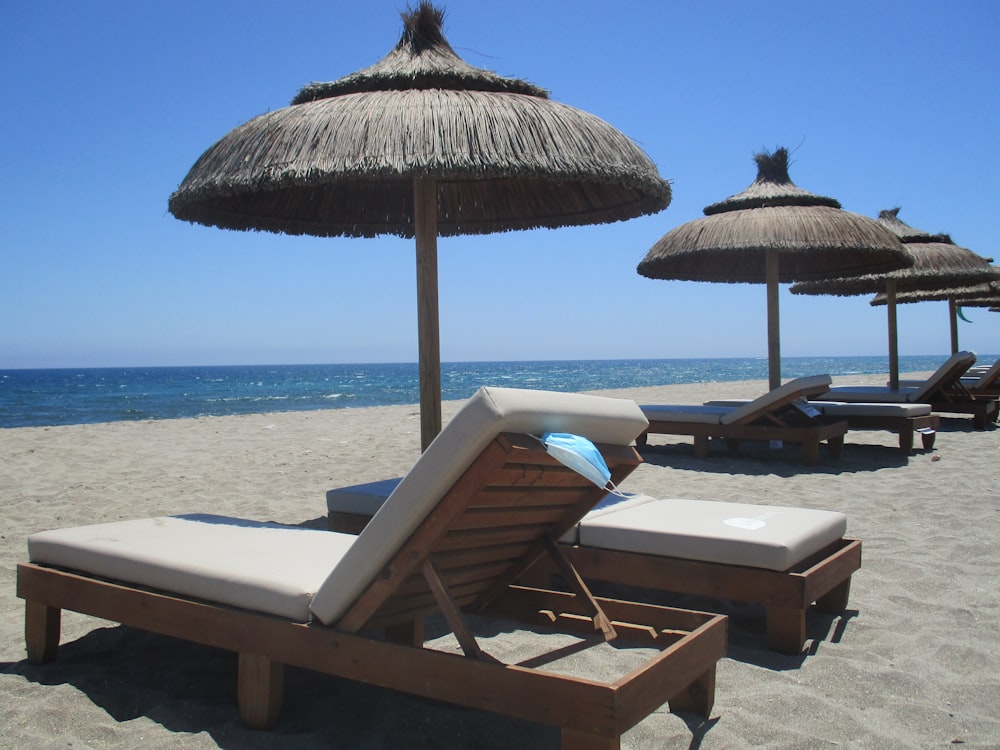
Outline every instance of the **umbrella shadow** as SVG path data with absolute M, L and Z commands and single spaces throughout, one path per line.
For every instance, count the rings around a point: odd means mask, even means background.
M 144 717 L 177 734 L 208 733 L 217 747 L 229 750 L 286 750 L 290 748 L 334 748 L 372 750 L 392 746 L 429 749 L 443 746 L 473 746 L 497 750 L 517 746 L 531 750 L 558 746 L 558 729 L 505 716 L 416 697 L 307 670 L 285 667 L 284 705 L 278 725 L 269 731 L 254 731 L 241 726 L 236 697 L 237 654 L 119 625 L 98 629 L 60 646 L 58 659 L 41 666 L 23 661 L 0 663 L 0 672 L 40 685 L 71 685 L 116 721 L 123 724 Z
M 905 466 L 913 456 L 933 452 L 919 448 L 910 454 L 904 454 L 895 445 L 880 445 L 861 443 L 845 443 L 840 458 L 831 458 L 825 446 L 821 448 L 819 464 L 807 465 L 803 464 L 801 446 L 789 443 L 775 450 L 763 441 L 742 441 L 738 452 L 730 452 L 722 440 L 711 440 L 707 458 L 695 457 L 691 443 L 666 443 L 648 444 L 638 449 L 645 463 L 654 465 L 706 473 L 753 476 L 795 476 L 803 474 L 843 475 Z
M 975 427 L 972 419 L 967 416 L 952 416 L 942 415 L 940 418 L 940 424 L 937 431 L 940 433 L 945 432 L 972 433 L 982 433 L 987 434 L 999 428 L 997 422 L 990 422 L 982 429 Z

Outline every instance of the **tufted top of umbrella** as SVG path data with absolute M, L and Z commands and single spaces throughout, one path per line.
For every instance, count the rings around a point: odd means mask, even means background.
M 746 190 L 705 208 L 706 216 L 676 227 L 658 240 L 637 267 L 639 274 L 652 278 L 698 280 L 725 282 L 765 282 L 765 253 L 777 249 L 779 256 L 779 281 L 784 282 L 826 278 L 845 274 L 884 271 L 910 265 L 912 261 L 895 236 L 872 220 L 843 210 L 835 199 L 814 194 L 795 185 L 788 176 L 788 152 L 780 147 L 772 154 L 760 153 L 755 156 L 758 172 L 756 179 Z
M 414 235 L 413 182 L 418 177 L 437 179 L 437 233 L 442 236 L 612 222 L 661 211 L 670 203 L 670 187 L 645 153 L 629 138 L 598 117 L 550 99 L 544 89 L 471 66 L 460 59 L 442 34 L 443 13 L 424 2 L 403 14 L 404 30 L 397 46 L 378 63 L 336 81 L 306 85 L 288 107 L 259 116 L 229 132 L 201 156 L 169 200 L 169 211 L 179 219 L 224 228 L 328 236 Z
M 292 101 L 293 105 L 346 94 L 379 90 L 444 89 L 506 92 L 549 98 L 546 91 L 525 81 L 501 76 L 490 71 L 469 65 L 456 54 L 443 34 L 444 11 L 423 2 L 417 9 L 404 16 L 404 30 L 399 42 L 384 58 L 375 64 L 332 82 L 314 82 L 303 87 Z
M 919 299 L 947 299 L 949 296 L 932 296 L 948 287 L 963 287 L 1000 279 L 1000 271 L 991 265 L 991 260 L 955 244 L 947 234 L 931 234 L 909 226 L 898 218 L 899 207 L 879 212 L 878 222 L 899 237 L 914 259 L 912 267 L 885 273 L 796 284 L 791 287 L 792 292 L 798 294 L 832 294 L 845 296 L 885 291 L 888 280 L 896 281 L 897 301 L 915 301 Z

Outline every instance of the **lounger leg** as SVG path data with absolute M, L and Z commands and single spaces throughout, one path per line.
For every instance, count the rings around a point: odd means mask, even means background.
M 766 622 L 767 644 L 770 649 L 784 654 L 800 654 L 804 645 L 806 634 L 806 614 L 804 608 L 771 606 L 766 608 Z
M 802 443 L 803 457 L 803 463 L 807 465 L 815 465 L 819 459 L 819 441 L 806 441 Z M 832 451 L 832 444 L 831 446 L 831 453 Z
M 685 712 L 694 713 L 705 718 L 709 717 L 714 706 L 716 675 L 716 667 L 714 663 L 711 668 L 704 673 L 693 682 L 681 693 L 670 698 L 668 704 L 671 712 Z
M 828 449 L 830 454 L 833 459 L 839 459 L 843 453 L 844 439 L 844 435 L 841 435 L 829 438 L 827 441 Z
M 849 599 L 851 580 L 849 576 L 847 579 L 839 584 L 826 594 L 816 600 L 816 606 L 818 611 L 829 614 L 834 614 L 842 612 L 847 608 Z
M 37 664 L 45 663 L 54 659 L 57 653 L 60 639 L 61 627 L 61 609 L 49 606 L 43 603 L 27 600 L 25 612 L 25 636 L 27 657 L 30 662 Z
M 621 750 L 620 737 L 606 737 L 564 728 L 561 733 L 562 737 L 561 750 Z
M 648 440 L 648 431 L 643 431 L 636 439 L 636 446 L 639 448 L 646 447 Z
M 974 414 L 973 419 L 975 429 L 981 430 L 985 429 L 988 423 L 987 417 L 984 411 L 980 411 Z
M 705 458 L 708 456 L 709 440 L 707 436 L 694 436 L 694 453 L 697 458 Z
M 923 448 L 926 450 L 931 450 L 934 446 L 936 434 L 934 431 L 929 433 L 922 433 L 921 436 Z
M 423 646 L 425 639 L 425 622 L 423 618 L 411 621 L 399 623 L 386 627 L 385 632 L 386 641 L 419 647 Z
M 902 428 L 899 433 L 899 446 L 902 452 L 907 453 L 912 452 L 914 441 L 914 437 L 913 430 L 909 428 Z
M 240 716 L 245 726 L 252 729 L 270 729 L 276 724 L 282 707 L 283 691 L 283 664 L 272 661 L 268 656 L 240 652 L 239 657 L 238 680 L 238 700 Z

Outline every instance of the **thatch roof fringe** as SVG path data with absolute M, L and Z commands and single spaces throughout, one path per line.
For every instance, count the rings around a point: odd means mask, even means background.
M 791 292 L 797 294 L 828 294 L 844 296 L 884 292 L 888 281 L 895 281 L 898 301 L 916 301 L 920 299 L 947 299 L 947 296 L 933 296 L 945 288 L 977 284 L 1000 278 L 1000 270 L 990 265 L 992 260 L 954 244 L 948 235 L 933 235 L 909 226 L 898 218 L 899 208 L 880 211 L 877 223 L 899 237 L 914 259 L 914 266 L 886 273 L 876 273 L 818 281 L 807 281 L 791 286 Z M 914 300 L 902 300 L 905 294 L 915 295 Z
M 439 181 L 439 232 L 442 236 L 617 221 L 662 210 L 671 200 L 669 183 L 660 178 L 653 162 L 625 136 L 600 118 L 548 99 L 464 91 L 419 90 L 366 92 L 340 96 L 266 113 L 234 129 L 200 156 L 169 204 L 171 213 L 181 219 L 224 228 L 333 236 L 413 235 L 413 177 L 434 175 Z
M 704 209 L 705 216 L 674 228 L 653 245 L 637 268 L 639 274 L 651 278 L 756 283 L 766 280 L 765 256 L 768 249 L 779 251 L 779 282 L 820 279 L 852 272 L 879 272 L 893 269 L 911 261 L 898 239 L 871 219 L 842 210 L 838 201 L 813 194 L 794 185 L 788 175 L 788 151 L 780 147 L 773 154 L 759 153 L 755 155 L 758 171 L 755 181 L 744 191 Z
M 404 29 L 398 43 L 382 60 L 371 66 L 332 82 L 314 82 L 304 86 L 292 100 L 292 106 L 326 98 L 364 91 L 418 89 L 462 89 L 479 91 L 516 93 L 547 98 L 548 92 L 523 80 L 503 77 L 489 71 L 469 65 L 456 54 L 443 34 L 444 11 L 435 8 L 428 0 L 423 0 L 418 7 L 402 13 Z
M 896 303 L 909 303 L 953 300 L 960 306 L 980 307 L 995 304 L 1000 300 L 1000 280 L 994 282 L 990 282 L 954 287 L 946 287 L 938 289 L 924 289 L 903 291 L 896 295 Z M 887 296 L 884 292 L 880 292 L 869 302 L 873 306 L 882 306 L 887 304 Z
M 762 254 L 769 248 L 777 248 L 780 253 L 779 275 L 782 283 L 806 279 L 823 279 L 842 272 L 845 267 L 870 268 L 881 258 L 886 269 L 899 267 L 898 257 L 876 252 L 887 245 L 885 236 L 873 221 L 860 221 L 857 215 L 827 206 L 781 206 L 761 209 L 754 216 L 743 212 L 728 212 L 690 221 L 671 230 L 653 246 L 638 268 L 639 274 L 653 278 L 665 278 L 738 283 L 760 282 L 763 278 Z M 706 263 L 705 252 L 719 256 L 718 263 Z

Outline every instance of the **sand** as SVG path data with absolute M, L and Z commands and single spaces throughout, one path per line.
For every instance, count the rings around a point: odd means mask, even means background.
M 26 559 L 26 537 L 37 530 L 111 520 L 199 511 L 290 523 L 323 522 L 326 489 L 403 474 L 419 451 L 419 416 L 415 406 L 0 430 L 0 555 L 0 746 L 15 748 L 466 748 L 557 748 L 557 730 L 488 713 L 471 711 L 293 669 L 287 674 L 285 710 L 277 730 L 256 733 L 241 728 L 235 706 L 235 656 L 164 638 L 66 612 L 59 660 L 38 668 L 23 659 L 23 603 L 15 597 L 15 564 Z M 801 656 L 779 656 L 763 648 L 761 612 L 751 607 L 726 607 L 731 629 L 729 655 L 719 663 L 715 709 L 707 721 L 659 710 L 628 732 L 621 743 L 627 748 L 871 748 L 1000 747 L 1000 451 L 1000 432 L 973 430 L 969 419 L 946 419 L 932 451 L 901 455 L 891 433 L 851 432 L 838 462 L 822 451 L 819 466 L 804 467 L 792 445 L 779 452 L 753 445 L 735 458 L 718 449 L 707 459 L 695 459 L 689 438 L 650 437 L 665 447 L 651 451 L 622 489 L 660 495 L 836 509 L 848 513 L 850 534 L 864 542 L 863 567 L 854 577 L 849 611 L 840 617 L 810 613 L 807 647 Z M 708 398 L 751 397 L 766 390 L 763 382 L 689 385 L 607 392 L 646 403 L 699 403 Z M 839 378 L 838 382 L 880 382 L 880 378 Z M 445 403 L 445 421 L 461 405 Z

